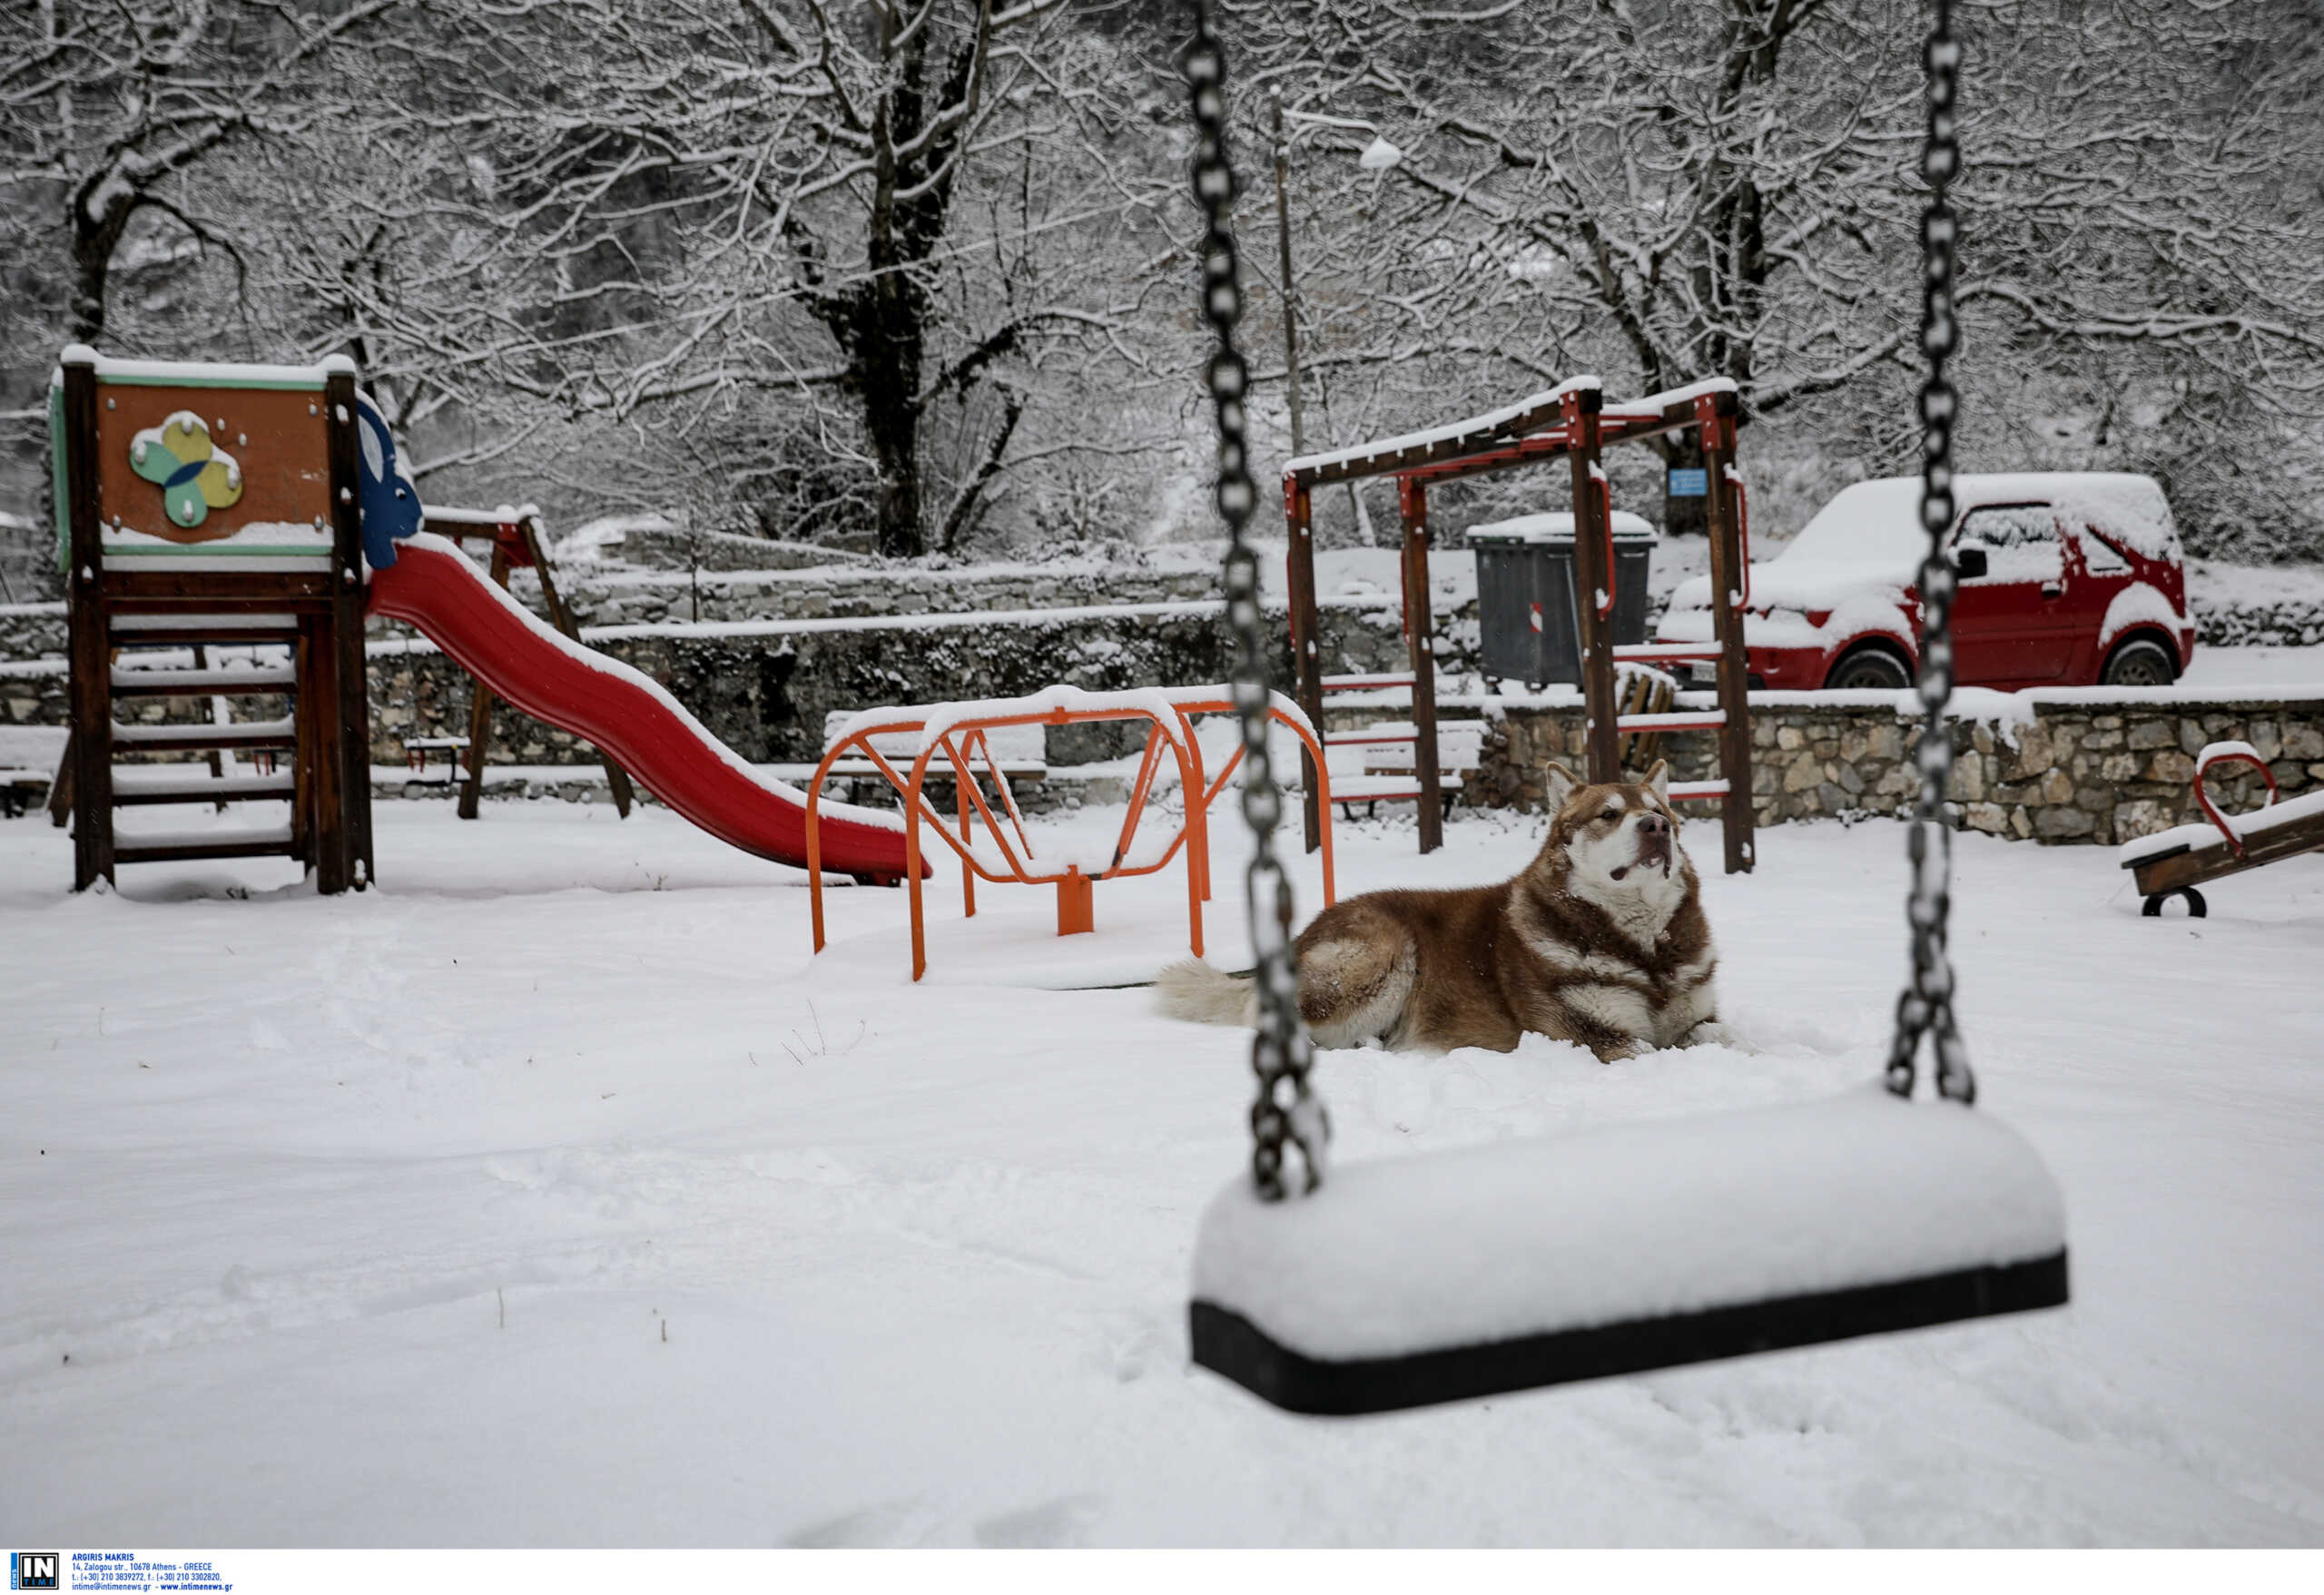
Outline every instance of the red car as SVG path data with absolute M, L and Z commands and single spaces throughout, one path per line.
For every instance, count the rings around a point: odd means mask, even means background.
M 2044 473 L 1956 477 L 1957 518 L 1945 545 L 1961 576 L 1953 616 L 1958 684 L 2009 690 L 2054 684 L 2163 685 L 2172 682 L 2192 659 L 2195 631 L 2187 611 L 2181 545 L 2162 488 L 2143 475 Z M 1919 519 L 1919 478 L 1861 482 L 1835 497 L 1777 557 L 1750 567 L 1745 630 L 1751 686 L 1778 689 L 1899 688 L 1912 684 L 1919 666 L 1920 617 L 1916 575 L 1927 544 Z M 1709 578 L 1697 576 L 1676 589 L 1657 640 L 1696 642 L 1712 637 Z M 1696 679 L 1709 681 L 1712 665 L 1694 665 Z

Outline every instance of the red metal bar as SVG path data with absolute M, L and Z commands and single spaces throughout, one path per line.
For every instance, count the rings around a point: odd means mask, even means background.
M 986 802 L 980 786 L 975 783 L 960 751 L 954 747 L 954 738 L 962 728 L 957 724 L 939 739 L 939 745 L 944 749 L 955 766 L 957 783 L 967 787 L 974 806 L 983 816 L 1015 878 L 1025 879 L 1025 861 L 1031 857 L 1032 849 L 1019 823 L 1017 828 L 1019 841 L 1024 849 L 1024 860 L 1020 860 Z M 967 870 L 984 873 L 971 848 L 955 847 Z M 923 751 L 916 773 L 934 750 Z M 988 878 L 999 883 L 1001 878 L 986 872 Z
M 1123 825 L 1107 874 L 1118 869 L 1126 856 L 1138 824 L 1157 766 L 1157 754 L 1159 743 L 1167 734 L 1157 720 L 1149 728 L 1142 755 L 1140 767 L 1130 794 Z
M 2198 765 L 2192 785 L 2199 802 L 2210 820 L 2221 830 L 2238 860 L 2244 859 L 2246 852 L 2246 842 L 2217 808 L 2207 791 L 2206 780 L 2209 771 L 2218 763 L 2239 763 L 2250 764 L 2260 770 L 2269 792 L 2261 811 L 2274 804 L 2279 795 L 2277 781 L 2268 764 L 2254 754 L 2239 750 L 2213 752 Z
M 1450 479 L 1506 468 L 1554 458 L 1569 448 L 1568 432 L 1562 427 L 1526 437 L 1516 443 L 1415 468 L 1397 475 L 1423 483 Z
M 972 808 L 969 794 L 969 783 L 956 778 L 956 805 L 961 839 L 973 848 L 972 826 L 973 821 Z M 974 885 L 975 871 L 964 869 L 961 872 L 964 908 L 963 918 L 973 918 L 976 911 Z

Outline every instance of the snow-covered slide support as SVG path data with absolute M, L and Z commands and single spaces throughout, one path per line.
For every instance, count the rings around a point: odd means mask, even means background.
M 1329 1415 L 1393 1410 L 2059 1305 L 2069 1295 L 2063 1196 L 2030 1146 L 2004 1125 L 1956 1101 L 1911 1102 L 1875 1084 L 1826 1100 L 1703 1117 L 1617 1125 L 1480 1147 L 1334 1167 L 1321 1187 L 1294 1200 L 1264 1201 L 1247 1177 L 1229 1186 L 1207 1210 L 1196 1249 L 1190 1326 L 1195 1360 L 1287 1410 Z
M 803 869 L 808 863 L 805 793 L 760 773 L 714 736 L 660 684 L 629 666 L 563 636 L 489 581 L 448 539 L 422 532 L 395 544 L 392 565 L 373 565 L 369 584 L 369 612 L 410 623 L 501 699 L 602 749 L 681 816 L 732 846 Z M 848 805 L 822 804 L 820 818 L 820 867 L 885 884 L 901 881 L 908 869 L 901 816 Z
M 2204 917 L 2208 906 L 2197 885 L 2324 848 L 2324 791 L 2279 803 L 2275 774 L 2251 744 L 2240 741 L 2209 743 L 2198 755 L 2192 790 L 2209 822 L 2182 825 L 2130 842 L 2117 851 L 2121 867 L 2132 870 L 2146 917 L 2159 917 L 2164 903 L 2173 895 L 2185 899 L 2191 917 Z M 2267 796 L 2261 808 L 2247 814 L 2223 815 L 2207 790 L 2207 775 L 2221 763 L 2242 763 L 2256 767 L 2265 782 Z

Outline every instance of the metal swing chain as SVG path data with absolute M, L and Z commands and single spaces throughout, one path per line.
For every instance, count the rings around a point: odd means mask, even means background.
M 1224 54 L 1214 27 L 1210 0 L 1196 0 L 1195 36 L 1180 57 L 1197 132 L 1191 178 L 1206 222 L 1199 254 L 1203 281 L 1203 315 L 1216 341 L 1206 372 L 1218 438 L 1216 503 L 1230 536 L 1224 570 L 1227 618 L 1236 641 L 1233 692 L 1243 738 L 1242 810 L 1254 839 L 1246 887 L 1258 1013 L 1252 1062 L 1260 1090 L 1251 1110 L 1254 1179 L 1262 1196 L 1275 1201 L 1290 1193 L 1284 1173 L 1285 1142 L 1296 1147 L 1304 1167 L 1301 1191 L 1315 1189 L 1323 1179 L 1329 1127 L 1321 1102 L 1310 1090 L 1311 1045 L 1298 1021 L 1289 931 L 1294 909 L 1290 883 L 1273 850 L 1273 837 L 1284 807 L 1269 758 L 1270 695 L 1256 554 L 1246 541 L 1246 526 L 1256 501 L 1245 441 L 1247 369 L 1234 342 L 1242 306 L 1231 212 L 1238 185 L 1228 156 Z
M 1948 191 L 1961 166 L 1955 109 L 1962 50 L 1952 32 L 1952 0 L 1935 0 L 1935 22 L 1925 47 L 1928 120 L 1921 168 L 1930 189 L 1922 228 L 1925 270 L 1922 343 L 1929 369 L 1918 399 L 1923 429 L 1922 519 L 1930 542 L 1918 576 L 1924 629 L 1918 692 L 1925 712 L 1916 756 L 1921 785 L 1907 849 L 1914 878 L 1908 901 L 1913 976 L 1898 1000 L 1896 1029 L 1884 1078 L 1888 1089 L 1908 1098 L 1915 1085 L 1918 1047 L 1923 1035 L 1931 1037 L 1939 1095 L 1966 1104 L 1974 1101 L 1976 1088 L 1953 1015 L 1955 976 L 1948 951 L 1951 834 L 1942 813 L 1954 758 L 1946 710 L 1954 685 L 1955 662 L 1950 626 L 1957 576 L 1943 547 L 1955 514 L 1951 447 L 1958 401 L 1945 369 L 1959 340 L 1954 293 L 1957 224 Z

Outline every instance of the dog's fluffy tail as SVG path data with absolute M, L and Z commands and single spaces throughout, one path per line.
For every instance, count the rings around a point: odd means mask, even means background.
M 1191 1022 L 1235 1026 L 1254 1026 L 1256 1021 L 1256 999 L 1251 980 L 1220 971 L 1201 960 L 1190 959 L 1174 962 L 1159 971 L 1156 982 L 1156 1009 L 1166 1017 Z

